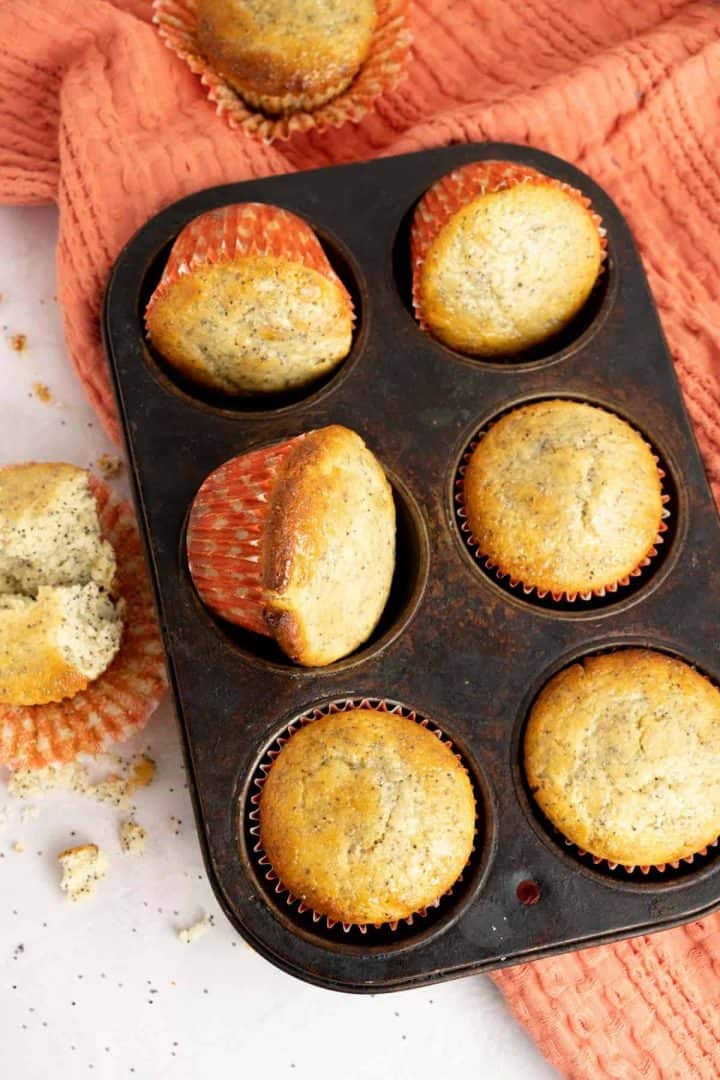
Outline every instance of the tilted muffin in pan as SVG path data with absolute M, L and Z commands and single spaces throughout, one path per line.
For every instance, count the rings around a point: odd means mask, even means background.
M 354 310 L 349 294 L 331 266 L 315 233 L 306 222 L 285 210 L 267 204 L 243 203 L 207 212 L 186 225 L 174 243 L 160 281 L 146 306 L 145 319 L 149 340 L 170 366 L 194 383 L 229 396 L 263 395 L 304 388 L 336 368 L 349 353 L 352 341 Z
M 380 464 L 358 435 L 339 425 L 332 425 L 275 445 L 241 455 L 220 466 L 205 480 L 192 505 L 187 532 L 188 565 L 202 601 L 220 617 L 261 634 L 272 636 L 290 658 L 306 666 L 326 665 L 352 652 L 368 639 L 381 617 L 389 595 L 395 564 L 395 508 L 392 490 Z
M 450 747 L 433 732 L 410 717 L 376 709 L 362 708 L 319 717 L 294 733 L 273 760 L 259 796 L 259 844 L 269 865 L 293 897 L 318 915 L 349 925 L 394 924 L 438 903 L 462 874 L 473 848 L 476 814 L 474 793 L 466 769 Z
M 653 650 L 630 648 L 582 659 L 555 675 L 541 692 L 531 710 L 524 742 L 525 771 L 532 795 L 547 818 L 573 845 L 601 860 L 630 867 L 664 866 L 702 853 L 720 836 L 720 690 L 685 662 Z
M 420 324 L 441 342 L 463 353 L 479 357 L 512 356 L 544 342 L 566 327 L 586 303 L 601 270 L 606 242 L 598 215 L 579 191 L 528 166 L 498 161 L 485 161 L 462 166 L 437 181 L 420 200 L 414 215 L 411 232 L 414 307 Z

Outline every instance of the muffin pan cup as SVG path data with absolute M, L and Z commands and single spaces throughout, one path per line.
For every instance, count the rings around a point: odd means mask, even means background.
M 716 851 L 658 879 L 592 866 L 568 848 L 539 817 L 524 782 L 520 758 L 523 726 L 532 700 L 550 676 L 580 655 L 631 644 L 659 648 L 681 656 L 720 683 L 720 524 L 638 254 L 627 225 L 609 197 L 583 173 L 549 154 L 510 144 L 478 144 L 214 188 L 173 204 L 143 227 L 119 256 L 106 293 L 104 326 L 182 731 L 198 829 L 210 880 L 230 921 L 258 952 L 297 977 L 341 991 L 376 992 L 421 985 L 677 925 L 720 907 L 720 861 Z M 266 888 L 248 842 L 253 779 L 268 749 L 295 716 L 343 698 L 391 699 L 418 711 L 450 739 L 473 775 L 480 808 L 476 862 L 453 897 L 407 931 L 339 935 L 295 914 Z M 411 584 L 378 640 L 328 668 L 303 670 L 268 655 L 206 612 L 193 586 L 185 558 L 185 523 L 192 500 L 207 474 L 230 457 L 332 422 L 355 428 L 396 479 L 402 505 L 419 504 L 406 519 L 399 571 Z M 530 596 L 512 595 L 479 568 L 458 529 L 453 500 L 458 466 L 471 439 L 492 417 L 525 400 L 562 395 L 600 404 L 626 418 L 646 436 L 667 472 L 672 527 L 659 554 L 633 587 L 601 602 L 547 609 Z M 352 355 L 329 382 L 292 404 L 209 401 L 174 383 L 143 338 L 142 313 L 177 233 L 190 219 L 211 208 L 249 199 L 284 205 L 313 224 L 356 302 L 359 318 Z M 414 205 L 434 180 L 458 165 L 485 157 L 529 164 L 578 188 L 591 199 L 607 230 L 608 258 L 598 289 L 573 327 L 538 353 L 506 362 L 477 361 L 455 354 L 421 331 L 411 314 L 409 224 Z

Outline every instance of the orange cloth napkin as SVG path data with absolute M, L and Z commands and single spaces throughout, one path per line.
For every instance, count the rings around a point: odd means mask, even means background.
M 98 320 L 104 283 L 118 249 L 145 220 L 169 202 L 207 185 L 468 140 L 499 139 L 533 144 L 575 162 L 609 191 L 629 219 L 644 259 L 716 496 L 720 498 L 720 177 L 720 5 L 661 0 L 414 0 L 411 19 L 415 42 L 408 78 L 359 125 L 267 147 L 225 127 L 188 68 L 158 42 L 146 0 L 12 0 L 0 9 L 0 201 L 23 204 L 56 201 L 60 207 L 59 288 L 70 355 L 89 396 L 114 438 L 119 431 L 101 347 Z M 720 1074 L 720 914 L 686 928 L 511 969 L 494 976 L 516 1014 L 561 1073 L 570 1077 L 717 1078 Z

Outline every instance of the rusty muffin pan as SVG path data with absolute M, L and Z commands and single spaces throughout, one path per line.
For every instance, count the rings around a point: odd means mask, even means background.
M 625 220 L 603 190 L 576 168 L 546 153 L 509 144 L 477 144 L 213 188 L 175 203 L 149 221 L 121 252 L 108 286 L 104 314 L 105 344 L 114 375 L 184 742 L 199 833 L 211 882 L 230 921 L 254 948 L 286 971 L 322 986 L 361 993 L 416 986 L 661 929 L 701 916 L 720 904 L 719 848 L 664 872 L 612 869 L 568 847 L 540 815 L 525 788 L 521 760 L 522 731 L 531 703 L 549 677 L 578 656 L 626 645 L 650 646 L 680 656 L 720 683 L 720 524 L 637 250 Z M 294 719 L 345 701 L 393 702 L 428 719 L 455 745 L 475 784 L 479 814 L 475 850 L 459 884 L 426 917 L 380 929 L 334 927 L 289 903 L 255 853 L 253 798 L 266 756 Z M 216 620 L 197 597 L 185 559 L 185 528 L 190 504 L 207 474 L 234 455 L 337 421 L 359 432 L 387 469 L 398 508 L 398 564 L 388 608 L 373 637 L 357 653 L 324 669 L 302 669 L 290 664 L 271 641 Z M 489 420 L 521 402 L 560 395 L 598 404 L 628 419 L 650 442 L 663 465 L 671 515 L 660 554 L 630 586 L 604 598 L 560 604 L 510 588 L 477 563 L 461 531 L 453 494 L 466 447 Z M 284 207 L 309 221 L 356 303 L 354 348 L 342 366 L 321 384 L 293 397 L 229 401 L 181 383 L 147 343 L 142 314 L 179 231 L 201 212 L 238 201 L 264 201 Z M 410 305 L 409 225 L 415 204 L 430 185 L 450 169 L 474 160 L 499 158 L 531 165 L 578 188 L 590 197 L 607 230 L 609 260 L 592 296 L 572 326 L 533 354 L 487 362 L 458 355 L 419 330 Z

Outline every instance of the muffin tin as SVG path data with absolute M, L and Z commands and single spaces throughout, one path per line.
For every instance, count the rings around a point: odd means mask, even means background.
M 705 914 L 720 904 L 719 848 L 664 873 L 608 869 L 566 846 L 536 809 L 523 783 L 521 732 L 532 700 L 550 676 L 578 656 L 628 644 L 650 646 L 679 655 L 719 682 L 720 524 L 638 254 L 623 217 L 606 194 L 583 173 L 549 154 L 512 144 L 462 145 L 367 163 L 216 187 L 183 199 L 149 221 L 121 252 L 107 288 L 103 321 L 106 350 L 111 360 L 184 741 L 198 828 L 210 880 L 230 921 L 255 949 L 292 974 L 325 987 L 356 992 L 375 992 L 420 985 L 668 927 Z M 426 916 L 389 929 L 330 927 L 289 905 L 254 853 L 253 795 L 265 756 L 295 718 L 347 700 L 394 703 L 427 718 L 451 740 L 475 783 L 479 811 L 476 850 L 456 889 Z M 198 600 L 183 553 L 188 509 L 205 476 L 229 457 L 335 421 L 357 430 L 388 469 L 398 507 L 398 567 L 387 612 L 372 639 L 357 653 L 324 669 L 297 669 L 267 640 L 217 621 Z M 602 405 L 629 420 L 652 444 L 666 469 L 671 515 L 662 551 L 630 586 L 604 598 L 566 603 L 539 600 L 500 582 L 477 563 L 460 530 L 453 497 L 459 466 L 471 440 L 492 418 L 521 402 L 560 395 Z M 197 214 L 232 202 L 254 200 L 278 204 L 309 220 L 354 299 L 358 316 L 352 353 L 337 372 L 303 396 L 232 402 L 179 383 L 145 341 L 142 314 L 176 235 Z M 523 162 L 582 189 L 601 215 L 608 234 L 608 265 L 585 309 L 564 335 L 523 358 L 479 362 L 453 352 L 420 331 L 411 313 L 408 233 L 413 207 L 430 184 L 455 166 L 490 157 Z

